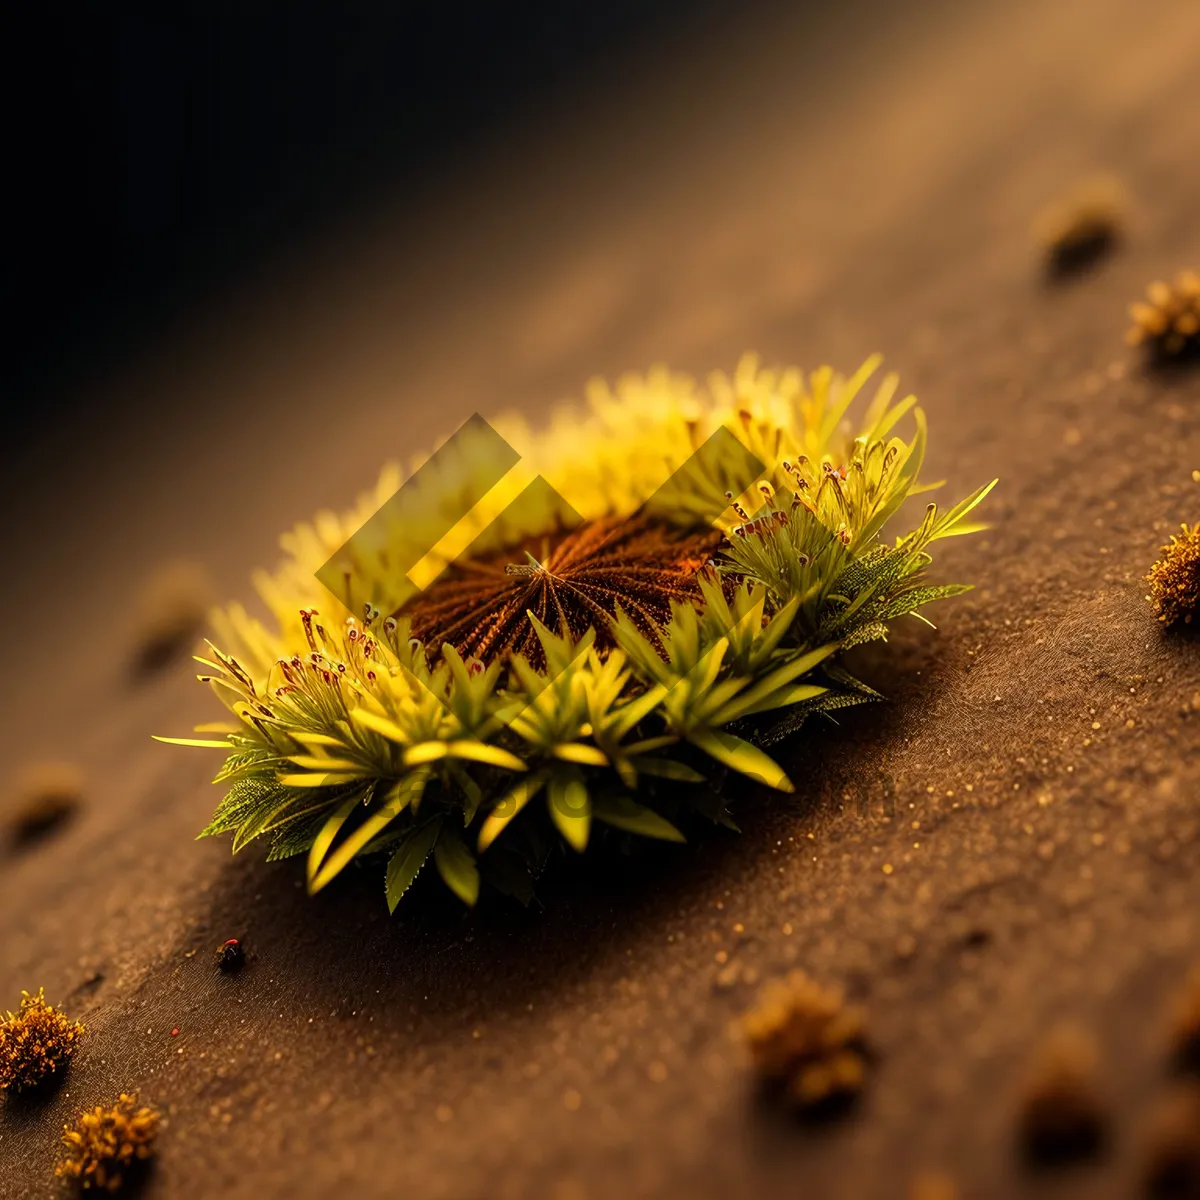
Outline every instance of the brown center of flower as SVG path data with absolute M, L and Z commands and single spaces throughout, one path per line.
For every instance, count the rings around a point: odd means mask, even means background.
M 700 595 L 696 577 L 722 543 L 722 534 L 711 529 L 683 533 L 641 516 L 592 520 L 533 546 L 502 553 L 485 560 L 459 564 L 408 605 L 404 612 L 412 619 L 412 634 L 432 650 L 448 643 L 464 656 L 487 661 L 508 653 L 522 654 L 537 667 L 545 662 L 529 613 L 533 612 L 549 629 L 580 639 L 590 627 L 596 630 L 596 646 L 603 652 L 615 646 L 611 625 L 618 607 L 657 644 L 656 628 L 669 620 L 671 600 L 691 601 Z

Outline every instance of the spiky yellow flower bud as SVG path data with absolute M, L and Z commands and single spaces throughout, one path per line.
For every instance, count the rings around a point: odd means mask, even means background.
M 160 1122 L 159 1115 L 151 1108 L 138 1104 L 137 1094 L 122 1094 L 112 1107 L 97 1106 L 80 1114 L 74 1125 L 64 1128 L 63 1139 L 66 1155 L 56 1168 L 56 1176 L 76 1181 L 84 1188 L 96 1187 L 115 1192 L 128 1180 L 131 1168 L 151 1157 Z
M 9 1012 L 0 1019 L 0 1090 L 20 1091 L 37 1086 L 54 1076 L 67 1065 L 85 1028 L 80 1022 L 71 1021 L 63 1012 L 45 1003 L 43 990 L 39 989 L 36 995 L 24 991 L 18 1013 Z

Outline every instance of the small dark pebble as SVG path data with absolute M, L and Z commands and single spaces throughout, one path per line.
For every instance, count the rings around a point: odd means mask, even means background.
M 220 970 L 231 975 L 241 970 L 245 963 L 245 952 L 238 939 L 228 939 L 217 951 L 217 964 Z

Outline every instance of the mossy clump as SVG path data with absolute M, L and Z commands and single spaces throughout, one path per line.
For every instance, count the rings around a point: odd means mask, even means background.
M 864 1087 L 869 1063 L 863 1009 L 846 1005 L 841 988 L 821 986 L 800 970 L 796 970 L 764 987 L 757 1003 L 741 1017 L 740 1032 L 765 1083 L 782 1088 L 788 1100 L 803 1111 L 813 1111 L 835 1101 L 852 1099 Z
M 1184 1085 L 1167 1094 L 1158 1104 L 1151 1116 L 1143 1145 L 1142 1177 L 1144 1194 L 1154 1200 L 1200 1200 L 1200 1086 Z
M 1039 214 L 1034 225 L 1034 235 L 1042 250 L 1048 275 L 1062 277 L 1079 272 L 1092 265 L 1114 248 L 1120 240 L 1128 220 L 1129 201 L 1124 186 L 1112 175 L 1096 175 L 1082 179 L 1069 191 Z
M 1168 1018 L 1168 1035 L 1172 1056 L 1180 1069 L 1200 1075 L 1200 965 L 1196 965 L 1191 971 L 1172 1003 Z
M 1038 1048 L 1031 1061 L 1018 1098 L 1018 1136 L 1023 1151 L 1028 1160 L 1036 1164 L 1058 1163 L 1090 1157 L 1099 1151 L 1105 1139 L 1108 1123 L 1107 1107 L 1099 1087 L 1097 1071 L 1098 1054 L 1093 1040 L 1079 1029 L 1063 1027 L 1050 1034 Z
M 23 991 L 18 1013 L 9 1012 L 0 1019 L 0 1091 L 20 1092 L 45 1083 L 66 1067 L 85 1029 L 81 1023 L 71 1020 L 60 1010 L 45 1003 L 43 990 L 39 989 L 36 995 Z
M 143 581 L 138 598 L 138 622 L 135 637 L 135 667 L 140 670 L 153 670 L 169 661 L 199 637 L 213 601 L 213 586 L 207 571 L 197 563 L 181 560 L 166 562 Z
M 1181 533 L 1172 535 L 1169 542 L 1162 546 L 1158 560 L 1154 563 L 1146 577 L 1149 588 L 1147 599 L 1154 608 L 1159 620 L 1166 625 L 1191 624 L 1200 605 L 1200 523 L 1190 526 L 1183 524 Z
M 159 1116 L 152 1108 L 139 1104 L 137 1094 L 122 1094 L 112 1107 L 97 1106 L 80 1114 L 74 1125 L 65 1127 L 62 1140 L 66 1148 L 66 1155 L 56 1168 L 56 1175 L 78 1183 L 83 1189 L 94 1187 L 116 1192 L 129 1180 L 132 1170 L 152 1156 L 160 1122 Z
M 908 1190 L 908 1200 L 958 1200 L 960 1191 L 952 1176 L 942 1172 L 924 1172 L 913 1179 Z
M 265 624 L 238 605 L 213 615 L 214 637 L 201 674 L 228 710 L 227 719 L 170 742 L 222 750 L 224 796 L 205 835 L 232 834 L 235 851 L 259 839 L 271 859 L 306 854 L 309 891 L 321 892 L 358 857 L 381 856 L 388 907 L 395 908 L 420 874 L 434 872 L 467 906 L 477 903 L 483 886 L 527 902 L 544 871 L 602 838 L 683 841 L 697 821 L 733 824 L 716 777 L 728 770 L 783 794 L 797 786 L 764 748 L 794 733 L 815 715 L 879 698 L 850 673 L 840 655 L 964 587 L 929 582 L 930 551 L 936 541 L 980 528 L 972 516 L 991 484 L 948 506 L 928 505 L 914 526 L 896 532 L 906 498 L 935 486 L 920 482 L 928 427 L 914 396 L 897 399 L 898 378 L 888 374 L 857 409 L 880 362 L 875 356 L 847 378 L 832 371 L 764 370 L 749 356 L 732 377 L 714 373 L 706 387 L 662 370 L 589 389 L 589 408 L 565 410 L 540 431 L 515 418 L 471 419 L 405 482 L 390 471 L 356 510 L 296 527 L 283 541 L 288 558 L 275 573 L 257 578 L 272 619 Z
M 1146 300 L 1133 303 L 1129 310 L 1133 323 L 1126 336 L 1129 345 L 1147 345 L 1160 357 L 1171 358 L 1200 349 L 1200 273 L 1193 270 L 1181 271 L 1173 284 L 1155 280 L 1147 289 Z
M 32 764 L 23 771 L 16 781 L 11 799 L 5 810 L 3 823 L 8 841 L 15 846 L 23 847 L 39 839 L 71 817 L 81 805 L 84 789 L 84 779 L 81 771 L 73 765 L 65 762 L 46 761 Z

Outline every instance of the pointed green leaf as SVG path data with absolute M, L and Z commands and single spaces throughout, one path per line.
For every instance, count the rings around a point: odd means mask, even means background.
M 785 605 L 773 613 L 754 645 L 754 659 L 758 662 L 766 662 L 791 626 L 800 605 L 800 598 L 794 595 Z
M 361 706 L 352 710 L 349 715 L 352 722 L 380 735 L 389 740 L 404 745 L 411 742 L 411 737 L 407 734 L 393 721 L 365 707 Z
M 478 838 L 477 849 L 482 854 L 491 844 L 524 807 L 538 792 L 546 781 L 546 774 L 538 773 L 519 780 L 496 806 L 484 821 Z
M 999 480 L 995 479 L 988 484 L 978 489 L 956 505 L 936 522 L 929 539 L 933 540 L 950 535 L 950 531 L 969 513 L 982 502 L 997 484 Z
M 895 426 L 917 403 L 916 395 L 909 395 L 881 416 L 879 420 L 869 432 L 867 436 L 867 442 L 871 443 L 883 440 Z
M 436 819 L 411 832 L 397 847 L 388 864 L 386 875 L 386 892 L 389 911 L 394 912 L 401 898 L 411 885 L 428 858 L 437 838 L 441 822 Z
M 777 763 L 756 746 L 721 730 L 698 730 L 689 733 L 689 740 L 710 756 L 742 774 L 759 781 L 774 789 L 789 792 L 794 791 L 794 786 L 786 774 Z
M 446 743 L 449 757 L 475 761 L 503 768 L 512 771 L 523 772 L 527 770 L 526 764 L 517 756 L 501 747 L 470 739 L 458 739 Z
M 468 906 L 474 906 L 478 898 L 480 881 L 478 869 L 474 857 L 450 826 L 443 826 L 434 848 L 435 865 L 447 886 Z
M 609 761 L 603 751 L 594 746 L 578 743 L 561 743 L 552 748 L 551 752 L 553 756 L 563 761 L 585 765 L 607 766 Z
M 643 756 L 636 759 L 633 764 L 637 771 L 652 776 L 666 778 L 681 782 L 696 783 L 705 783 L 705 777 L 691 766 L 673 759 Z
M 338 772 L 310 772 L 282 774 L 278 776 L 278 783 L 291 788 L 317 788 L 330 787 L 363 780 L 360 767 L 360 773 Z
M 345 742 L 327 734 L 292 730 L 289 735 L 308 748 L 345 748 Z
M 622 737 L 655 709 L 669 691 L 665 685 L 657 684 L 640 696 L 628 702 L 617 711 L 611 724 L 611 729 L 614 736 L 618 738 Z
M 287 761 L 305 770 L 320 771 L 361 771 L 361 765 L 353 760 L 342 758 L 325 757 L 314 755 L 293 755 Z
M 549 781 L 547 801 L 552 821 L 572 848 L 581 853 L 585 850 L 589 839 L 592 810 L 591 802 L 587 787 L 580 772 L 574 769 L 555 774 Z
M 227 739 L 223 740 L 179 738 L 156 735 L 151 735 L 153 739 L 163 743 L 189 747 L 230 749 L 230 744 Z
M 310 889 L 331 846 L 338 832 L 362 799 L 361 795 L 352 795 L 343 802 L 327 820 L 315 838 L 310 849 L 307 864 L 307 878 Z
M 403 761 L 406 766 L 412 766 L 431 763 L 449 758 L 458 758 L 481 762 L 516 771 L 523 771 L 527 769 L 521 759 L 503 748 L 470 739 L 458 739 L 449 741 L 427 741 L 410 746 L 404 753 Z
M 637 803 L 627 796 L 599 799 L 594 806 L 595 818 L 612 826 L 640 836 L 681 843 L 686 840 L 681 832 L 664 818 L 650 809 Z
M 360 823 L 326 858 L 317 875 L 310 882 L 310 892 L 314 894 L 328 885 L 367 845 L 390 825 L 410 803 L 414 803 L 424 789 L 429 773 L 419 770 L 409 774 L 389 791 L 385 800 Z
M 768 673 L 722 708 L 719 714 L 713 717 L 713 723 L 724 725 L 743 716 L 760 710 L 759 706 L 777 691 L 820 664 L 839 648 L 839 642 L 832 642 L 786 662 Z M 817 689 L 816 695 L 824 689 Z
M 677 735 L 669 734 L 642 740 L 622 746 L 621 750 L 623 754 L 631 757 L 676 745 L 680 740 Z

